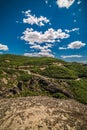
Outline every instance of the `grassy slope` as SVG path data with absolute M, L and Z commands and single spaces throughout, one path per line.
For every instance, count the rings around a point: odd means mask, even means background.
M 64 94 L 58 93 L 50 94 L 47 90 L 43 89 L 43 85 L 41 85 L 36 81 L 38 80 L 34 79 L 32 87 L 30 89 L 27 87 L 33 77 L 32 75 L 25 72 L 20 69 L 21 68 L 24 70 L 28 70 L 32 72 L 33 73 L 39 74 L 53 79 L 58 83 L 58 87 L 65 89 L 71 93 L 73 94 L 75 99 L 86 104 L 87 104 L 87 66 L 77 63 L 68 63 L 63 61 L 59 59 L 50 58 L 42 57 L 43 58 L 35 57 L 28 57 L 12 55 L 0 55 L 0 89 L 1 93 L 3 90 L 3 93 L 14 86 L 16 86 L 19 81 L 23 81 L 23 91 L 16 95 L 14 96 L 20 96 L 39 95 L 44 95 L 53 96 L 59 98 L 66 98 Z

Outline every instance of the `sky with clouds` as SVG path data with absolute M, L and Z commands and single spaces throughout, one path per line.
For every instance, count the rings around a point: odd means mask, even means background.
M 87 0 L 35 0 L 20 0 L 0 0 L 0 54 L 13 54 L 29 56 L 39 56 L 54 57 L 66 60 L 67 61 L 75 61 L 87 63 Z

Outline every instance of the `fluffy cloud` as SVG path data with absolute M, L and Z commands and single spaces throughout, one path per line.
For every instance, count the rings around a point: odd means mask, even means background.
M 27 28 L 23 33 L 23 37 L 22 35 L 21 39 L 26 41 L 30 46 L 30 49 L 34 49 L 34 53 L 26 53 L 23 55 L 27 56 L 25 55 L 30 56 L 41 56 L 50 57 L 54 57 L 54 55 L 52 53 L 51 49 L 53 45 L 50 43 L 54 43 L 59 41 L 60 40 L 65 39 L 63 38 L 68 38 L 70 35 L 62 31 L 61 29 L 55 30 L 52 28 L 49 29 L 43 33 L 41 32 L 35 31 L 31 28 L 32 29 Z M 44 44 L 46 45 L 43 45 Z
M 59 47 L 59 51 L 60 50 L 73 49 L 80 49 L 80 48 L 85 46 L 86 44 L 80 41 L 73 41 L 75 42 L 71 42 L 70 45 L 69 43 L 67 47 Z
M 23 37 L 22 35 L 21 39 L 26 41 L 28 43 L 32 45 L 32 44 L 36 43 L 40 44 L 43 43 L 47 43 L 45 42 L 50 43 L 52 43 L 57 42 L 62 39 L 64 39 L 70 37 L 70 35 L 62 31 L 61 29 L 55 30 L 52 28 L 49 29 L 43 33 L 41 32 L 35 31 L 31 28 L 32 29 L 27 28 L 23 33 Z
M 77 28 L 63 32 L 61 29 L 55 30 L 52 28 L 49 29 L 44 32 L 40 32 L 36 31 L 31 28 L 32 29 L 27 28 L 23 33 L 23 36 L 21 36 L 21 40 L 23 40 L 29 44 L 30 49 L 35 51 L 33 52 L 35 53 L 26 53 L 23 55 L 28 56 L 35 56 L 33 57 L 37 56 L 41 57 L 40 56 L 50 57 L 54 57 L 54 55 L 52 53 L 51 48 L 55 45 L 52 43 L 58 42 L 66 38 L 69 38 L 70 37 L 69 33 L 72 32 L 79 30 Z M 67 48 L 61 47 L 58 49 L 68 49 L 66 48 L 70 49 L 70 43 Z
M 29 46 L 31 47 L 29 48 L 34 49 L 34 53 L 26 53 L 23 55 L 27 56 L 31 56 L 38 57 L 36 56 L 42 57 L 40 56 L 50 57 L 54 57 L 54 54 L 53 56 L 52 52 L 50 48 L 53 46 L 51 44 L 47 44 L 47 43 L 43 46 L 37 44 Z M 39 52 L 35 52 L 35 50 L 37 51 Z
M 64 8 L 69 8 L 75 1 L 76 0 L 57 0 L 57 3 L 58 7 L 62 8 L 66 7 Z
M 25 53 L 24 56 L 37 57 L 54 57 L 54 55 L 48 52 L 43 53 L 45 52 L 38 52 L 36 53 Z
M 73 42 L 68 45 L 68 49 L 80 49 L 80 48 L 85 46 L 86 44 L 80 41 L 76 41 L 74 42 Z
M 31 49 L 37 49 L 35 50 L 45 51 L 45 50 L 49 52 L 52 50 L 48 49 L 52 47 L 52 45 L 51 44 L 47 44 L 43 46 L 39 45 L 35 44 L 37 45 L 30 46 Z
M 67 56 L 62 55 L 61 57 L 65 59 L 66 58 L 81 58 L 83 56 L 79 55 L 65 55 Z
M 5 51 L 9 50 L 8 49 L 8 46 L 6 45 L 0 44 L 0 50 Z
M 39 18 L 34 15 L 31 15 L 31 10 L 27 10 L 29 11 L 23 12 L 27 18 L 25 18 L 23 19 L 23 23 L 26 23 L 31 25 L 35 24 L 39 26 L 44 26 L 45 23 L 50 23 L 50 20 L 45 17 L 41 16 Z

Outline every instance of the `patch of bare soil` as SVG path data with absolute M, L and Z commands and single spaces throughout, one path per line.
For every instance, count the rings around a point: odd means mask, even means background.
M 6 99 L 0 99 L 0 130 L 87 130 L 87 106 L 79 103 L 74 100 L 63 100 L 46 97 L 43 97 L 38 96 L 34 97 L 26 97 Z

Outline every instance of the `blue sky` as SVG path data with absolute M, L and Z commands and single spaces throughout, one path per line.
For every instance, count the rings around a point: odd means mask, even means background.
M 74 61 L 83 62 L 87 63 L 87 0 L 35 0 L 20 0 L 0 0 L 0 54 L 13 54 L 29 56 L 44 56 L 60 58 L 67 61 Z

